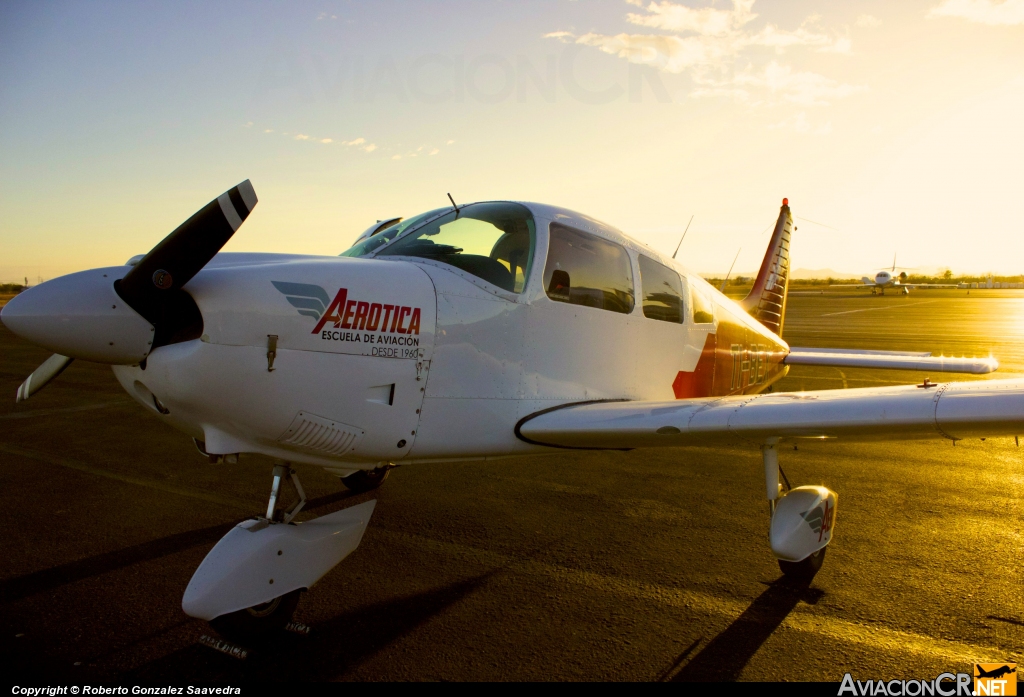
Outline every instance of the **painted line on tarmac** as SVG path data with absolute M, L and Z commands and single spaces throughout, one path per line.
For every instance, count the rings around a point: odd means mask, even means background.
M 0 420 L 19 419 L 59 414 L 79 412 L 102 409 L 131 404 L 131 400 L 118 400 L 120 401 L 110 402 L 72 407 L 45 409 L 32 410 L 21 412 L 16 412 L 0 415 Z
M 643 600 L 693 612 L 723 616 L 731 623 L 751 606 L 748 601 L 719 598 L 708 594 L 653 584 L 550 564 L 530 559 L 514 558 L 492 551 L 437 540 L 412 533 L 395 532 L 380 528 L 371 528 L 372 533 L 421 550 L 443 553 L 486 566 L 545 577 L 634 600 Z M 858 645 L 888 653 L 905 652 L 943 660 L 965 663 L 983 662 L 988 657 L 1005 654 L 1005 650 L 945 640 L 913 633 L 824 616 L 819 612 L 798 604 L 781 623 L 780 627 Z
M 938 300 L 929 300 L 897 306 L 877 307 L 843 311 L 823 314 L 819 317 L 827 317 L 869 311 L 882 310 L 901 309 L 917 305 L 938 302 Z
M 259 510 L 259 503 L 213 493 L 175 486 L 160 481 L 126 475 L 61 457 L 47 454 L 7 444 L 0 444 L 0 452 L 74 470 L 96 476 L 190 498 L 202 500 L 230 507 L 245 509 L 246 511 Z

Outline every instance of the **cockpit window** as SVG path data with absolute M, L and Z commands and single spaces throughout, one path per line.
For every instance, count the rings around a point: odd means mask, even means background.
M 426 220 L 437 215 L 447 209 L 435 209 L 392 225 L 373 235 L 359 241 L 339 256 L 356 257 L 366 256 L 386 243 L 394 239 L 403 232 L 421 224 Z
M 529 210 L 519 204 L 503 202 L 471 204 L 450 212 L 403 237 L 379 252 L 378 256 L 407 256 L 424 258 L 442 262 L 460 269 L 507 291 L 521 293 L 528 279 L 535 242 L 535 222 Z M 389 229 L 375 236 L 372 240 L 390 233 Z

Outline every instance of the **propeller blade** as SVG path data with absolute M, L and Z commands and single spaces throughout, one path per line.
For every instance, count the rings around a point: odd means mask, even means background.
M 140 260 L 116 285 L 117 293 L 126 303 L 143 317 L 154 324 L 159 321 L 164 303 L 168 301 L 214 257 L 240 227 L 258 201 L 250 180 L 246 180 L 212 201 L 173 231 Z
M 42 389 L 62 372 L 73 362 L 73 358 L 58 354 L 54 354 L 45 361 L 18 387 L 16 403 L 26 401 L 29 397 Z

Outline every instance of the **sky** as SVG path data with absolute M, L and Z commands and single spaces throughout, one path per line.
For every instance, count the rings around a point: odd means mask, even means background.
M 1024 274 L 1024 0 L 785 1 L 747 0 L 400 0 L 308 2 L 6 2 L 0 3 L 0 282 L 44 279 L 86 268 L 115 265 L 149 249 L 208 201 L 248 177 L 261 202 L 225 250 L 339 254 L 374 220 L 416 214 L 448 203 L 500 199 L 546 202 L 585 212 L 670 255 L 692 215 L 694 220 L 678 257 L 689 268 L 707 274 L 724 273 L 740 249 L 735 273 L 750 273 L 760 264 L 781 199 L 788 196 L 797 224 L 792 253 L 795 268 L 830 269 L 859 277 L 891 264 L 926 270 L 948 267 L 955 273 Z

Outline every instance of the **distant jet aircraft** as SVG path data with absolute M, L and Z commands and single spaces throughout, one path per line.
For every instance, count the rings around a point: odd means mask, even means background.
M 894 255 L 893 265 L 890 270 L 882 269 L 875 276 L 873 280 L 866 276 L 862 278 L 862 283 L 853 285 L 834 285 L 829 287 L 843 287 L 872 288 L 872 294 L 884 294 L 886 288 L 897 289 L 902 295 L 908 295 L 910 289 L 919 287 L 938 288 L 956 288 L 957 284 L 915 284 L 907 285 L 906 281 L 908 277 L 905 271 L 901 269 L 900 274 L 896 274 L 896 256 Z

